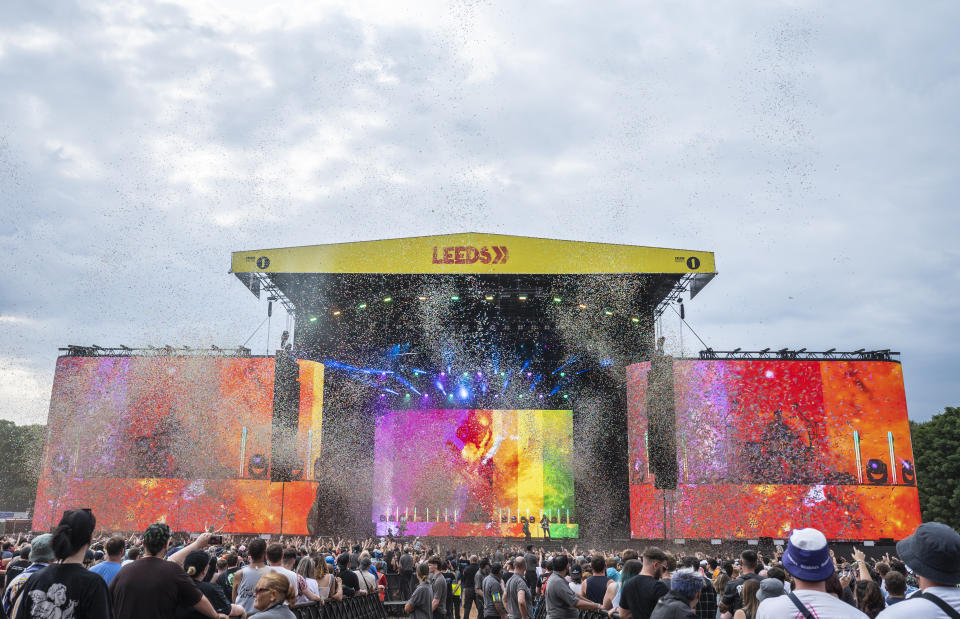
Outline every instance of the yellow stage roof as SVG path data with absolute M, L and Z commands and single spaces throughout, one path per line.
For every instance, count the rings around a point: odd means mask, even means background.
M 716 274 L 713 252 L 537 238 L 507 235 L 475 233 L 452 234 L 233 252 L 231 266 L 232 273 L 292 273 L 477 274 L 593 274 L 633 273 L 668 274 Z

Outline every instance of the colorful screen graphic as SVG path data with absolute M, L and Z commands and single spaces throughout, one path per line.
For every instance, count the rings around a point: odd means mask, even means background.
M 376 424 L 373 517 L 379 535 L 401 531 L 408 535 L 477 536 L 522 536 L 525 520 L 533 537 L 541 537 L 544 518 L 548 522 L 551 537 L 577 537 L 578 531 L 574 501 L 572 442 L 572 411 L 557 410 L 416 410 L 391 412 L 379 417 Z
M 628 366 L 628 423 L 632 537 L 641 538 L 785 537 L 795 528 L 814 526 L 833 539 L 905 538 L 921 523 L 901 366 L 892 362 L 848 361 L 730 360 L 677 360 L 665 374 L 672 379 L 677 489 L 658 489 L 648 455 L 669 441 L 648 422 L 665 413 L 654 391 L 670 391 L 652 372 L 650 362 Z
M 100 525 L 107 530 L 136 531 L 161 518 L 177 530 L 198 531 L 206 524 L 221 526 L 228 532 L 280 533 L 306 534 L 306 516 L 313 499 L 312 464 L 319 456 L 322 414 L 323 365 L 300 360 L 300 418 L 292 434 L 301 464 L 296 482 L 271 482 L 271 436 L 273 432 L 274 358 L 148 357 L 63 357 L 58 360 L 48 423 L 48 432 L 32 527 L 40 531 L 54 526 L 65 508 L 92 507 Z

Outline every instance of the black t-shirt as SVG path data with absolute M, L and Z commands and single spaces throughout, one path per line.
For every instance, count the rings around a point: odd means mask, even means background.
M 200 601 L 202 596 L 201 592 L 179 564 L 159 558 L 147 556 L 139 559 L 123 567 L 113 579 L 109 588 L 114 603 L 116 619 L 168 619 L 174 615 L 178 607 L 192 607 Z
M 466 566 L 461 573 L 461 584 L 464 589 L 471 589 L 475 588 L 475 578 L 477 571 L 479 568 L 479 564 L 473 563 Z
M 195 581 L 196 586 L 201 592 L 210 602 L 218 614 L 219 613 L 229 615 L 231 608 L 231 604 L 224 596 L 221 588 L 218 584 L 200 581 Z M 207 619 L 206 616 L 199 612 L 191 606 L 187 607 L 183 606 L 177 609 L 176 614 L 176 619 Z
M 357 574 L 352 570 L 340 570 L 337 574 L 341 579 L 343 586 L 350 588 L 356 591 L 360 588 L 360 583 Z
M 649 619 L 660 598 L 668 592 L 668 587 L 660 580 L 644 574 L 640 574 L 628 580 L 623 586 L 620 599 L 619 606 L 630 611 L 632 619 Z
M 9 563 L 6 572 L 5 586 L 9 586 L 9 583 L 18 575 L 22 573 L 25 569 L 31 565 L 31 561 L 21 558 L 17 558 Z
M 229 568 L 217 579 L 216 583 L 221 589 L 225 596 L 228 600 L 232 598 L 232 586 L 230 583 L 229 576 L 242 569 L 242 566 L 237 566 L 235 567 Z
M 18 600 L 15 619 L 29 619 L 33 617 L 48 617 L 70 615 L 75 619 L 101 619 L 111 617 L 111 600 L 104 580 L 98 575 L 89 571 L 80 564 L 54 564 L 33 574 L 24 586 Z
M 728 608 L 731 614 L 742 607 L 742 601 L 741 594 L 743 586 L 746 581 L 751 579 L 762 580 L 757 574 L 751 573 L 747 573 L 742 576 L 730 581 L 724 589 L 722 601 Z

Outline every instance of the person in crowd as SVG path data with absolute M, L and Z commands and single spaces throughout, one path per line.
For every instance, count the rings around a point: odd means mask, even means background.
M 960 560 L 960 535 L 950 527 L 942 523 L 928 522 L 920 525 L 912 535 L 897 543 L 896 550 L 900 558 L 916 575 L 921 591 L 899 603 L 889 606 L 878 615 L 878 619 L 929 618 L 933 619 L 948 618 L 955 619 L 960 611 Z
M 783 580 L 775 577 L 769 577 L 761 581 L 759 588 L 756 593 L 757 605 L 765 599 L 778 597 L 785 594 L 785 588 Z
M 702 570 L 701 562 L 695 556 L 687 556 L 682 558 L 681 563 L 683 568 L 697 573 L 700 577 L 703 589 L 700 594 L 695 610 L 698 617 L 702 619 L 716 619 L 717 611 L 717 598 L 715 590 L 711 581 L 706 575 L 699 575 Z
M 225 567 L 224 571 L 214 579 L 216 583 L 220 587 L 227 599 L 232 599 L 233 579 L 233 575 L 244 567 L 239 563 L 239 558 L 236 552 L 229 552 L 224 555 Z
M 537 554 L 533 552 L 533 544 L 527 544 L 523 556 L 526 567 L 526 572 L 524 576 L 527 585 L 532 595 L 539 595 L 538 578 L 538 569 L 541 559 Z
M 478 569 L 474 577 L 474 583 L 476 592 L 476 596 L 475 600 L 477 612 L 477 619 L 482 619 L 485 615 L 485 610 L 484 606 L 485 602 L 483 594 L 483 582 L 490 572 L 490 563 L 487 557 L 483 557 L 480 561 Z
M 312 601 L 320 601 L 323 599 L 319 594 L 318 584 L 314 576 L 316 569 L 313 561 L 308 555 L 299 560 L 296 566 L 295 573 L 303 579 L 303 588 L 296 600 L 297 604 L 306 603 Z M 312 598 L 306 595 L 308 592 L 312 594 Z
M 505 587 L 503 600 L 506 608 L 508 619 L 532 619 L 533 601 L 533 595 L 526 580 L 527 568 L 525 557 L 521 556 L 513 559 L 513 573 L 507 581 Z
M 694 619 L 698 616 L 695 611 L 703 586 L 704 581 L 692 570 L 685 568 L 673 574 L 670 580 L 670 590 L 659 599 L 651 614 L 651 619 Z
M 274 570 L 264 572 L 255 588 L 255 598 L 254 607 L 257 612 L 253 615 L 261 619 L 296 619 L 296 615 L 287 607 L 295 602 L 296 596 L 294 589 L 285 575 Z
M 40 571 L 55 559 L 52 547 L 52 534 L 43 534 L 32 539 L 28 558 L 31 563 L 26 569 L 12 579 L 2 595 L 2 608 L 4 617 L 12 617 L 13 606 L 19 596 L 23 586 L 34 572 Z
M 661 579 L 668 562 L 668 554 L 656 547 L 649 547 L 642 554 L 642 571 L 623 585 L 618 610 L 621 619 L 648 619 L 660 598 L 664 596 L 669 590 Z
M 296 550 L 292 548 L 285 548 L 279 543 L 272 543 L 267 546 L 266 558 L 268 566 L 274 571 L 283 574 L 288 580 L 293 588 L 295 598 L 301 594 L 300 583 L 300 578 L 293 570 L 297 555 Z
M 17 556 L 15 556 L 7 566 L 5 575 L 4 588 L 8 587 L 11 582 L 15 578 L 31 565 L 29 558 L 31 550 L 30 544 L 23 544 L 18 550 Z
M 901 602 L 906 599 L 906 578 L 902 573 L 889 569 L 884 577 L 884 583 L 887 594 L 885 601 L 886 605 L 890 606 L 896 603 Z
M 566 578 L 572 591 L 579 597 L 582 597 L 583 577 L 584 571 L 590 571 L 589 564 L 588 562 L 585 567 L 575 560 L 572 560 L 568 570 L 568 574 Z
M 872 579 L 870 580 L 860 580 L 856 581 L 854 591 L 856 603 L 857 607 L 871 619 L 875 619 L 880 612 L 885 609 L 886 605 L 879 587 Z
M 828 619 L 848 617 L 852 619 L 865 619 L 866 615 L 857 609 L 829 594 L 826 589 L 826 580 L 834 574 L 835 568 L 825 537 L 819 530 L 810 528 L 796 530 L 792 533 L 782 559 L 783 565 L 787 572 L 793 576 L 795 581 L 795 587 L 791 594 L 764 599 L 760 604 L 755 619 L 778 619 L 784 617 L 795 617 L 799 612 L 802 617 L 812 616 L 821 619 Z
M 389 582 L 387 576 L 388 564 L 384 561 L 379 561 L 376 567 L 378 573 L 377 580 L 379 595 L 381 602 L 385 601 L 386 597 L 386 593 L 389 586 Z M 460 600 L 458 595 L 456 601 L 457 615 L 455 619 L 460 619 L 459 614 L 459 604 Z
M 581 596 L 602 606 L 607 587 L 608 579 L 606 572 L 606 562 L 603 556 L 599 554 L 591 558 L 590 567 L 593 575 L 586 579 L 582 584 L 580 592 Z
M 416 576 L 419 582 L 417 587 L 410 596 L 404 607 L 404 611 L 413 619 L 432 619 L 433 615 L 433 591 L 429 580 L 430 576 L 429 566 L 425 563 L 420 563 L 416 568 Z
M 106 555 L 106 560 L 92 567 L 91 571 L 101 576 L 105 581 L 108 586 L 122 566 L 122 559 L 125 548 L 125 541 L 123 537 L 115 536 L 109 539 L 105 545 Z
M 462 596 L 463 618 L 470 619 L 471 610 L 477 600 L 477 590 L 475 584 L 475 578 L 479 568 L 479 557 L 475 554 L 471 554 L 468 565 L 462 569 L 460 577 Z M 482 617 L 482 613 L 478 612 L 478 618 Z
M 757 580 L 758 582 L 763 579 L 757 574 L 758 558 L 756 551 L 750 550 L 744 550 L 740 556 L 740 560 L 741 574 L 729 582 L 724 589 L 722 601 L 731 612 L 734 612 L 742 606 L 741 591 L 744 584 L 747 580 Z
M 79 509 L 66 511 L 52 534 L 50 544 L 55 558 L 59 561 L 31 574 L 21 590 L 12 610 L 13 619 L 29 619 L 37 617 L 55 617 L 70 616 L 74 619 L 101 618 L 111 617 L 113 612 L 107 585 L 101 577 L 88 571 L 82 563 L 90 544 L 97 521 L 90 510 Z
M 400 592 L 401 598 L 405 600 L 410 598 L 413 583 L 415 562 L 409 547 L 405 547 L 402 554 L 398 560 L 400 579 Z
M 445 569 L 442 573 L 447 585 L 447 617 L 451 619 L 460 619 L 461 601 L 459 579 L 456 570 L 455 557 L 449 556 L 445 563 Z
M 359 560 L 359 568 L 353 572 L 357 575 L 358 587 L 365 595 L 372 595 L 378 593 L 378 587 L 375 575 L 370 571 L 371 565 L 371 560 L 369 556 L 362 556 Z
M 322 600 L 326 600 L 341 601 L 343 597 L 342 588 L 336 576 L 332 571 L 333 563 L 332 557 L 327 557 L 318 561 L 315 568 L 315 573 L 314 577 L 317 583 L 318 594 Z M 329 563 L 326 559 L 330 559 Z
M 619 580 L 617 592 L 610 602 L 609 608 L 605 600 L 603 605 L 604 609 L 617 609 L 619 606 L 621 595 L 625 583 L 641 573 L 643 565 L 639 558 L 631 558 L 625 560 L 621 571 L 619 575 Z M 631 556 L 639 557 L 639 553 L 631 552 Z
M 484 578 L 481 588 L 484 604 L 484 612 L 483 617 L 488 618 L 505 619 L 506 614 L 503 602 L 503 590 L 500 576 L 502 569 L 500 562 L 494 562 L 490 567 L 489 574 Z
M 196 550 L 189 553 L 184 561 L 184 570 L 204 596 L 210 603 L 218 614 L 246 618 L 246 611 L 239 605 L 232 605 L 219 586 L 213 583 L 204 581 L 203 578 L 209 566 L 209 556 L 204 550 Z M 191 607 L 179 607 L 176 612 L 175 619 L 201 619 L 206 616 Z
M 164 558 L 170 546 L 171 530 L 165 523 L 154 523 L 148 526 L 143 536 L 144 556 L 121 569 L 113 579 L 109 587 L 113 602 L 116 619 L 168 619 L 173 617 L 178 607 L 194 607 L 202 616 L 217 619 L 225 619 L 226 615 L 217 612 L 180 565 L 191 551 L 204 549 L 209 545 L 211 533 L 203 533 L 195 541 L 172 555 L 168 561 Z
M 447 597 L 449 589 L 446 580 L 443 575 L 441 567 L 443 562 L 439 556 L 433 554 L 427 562 L 432 590 L 432 610 L 434 619 L 445 619 L 447 607 Z
M 254 613 L 255 589 L 262 575 L 271 569 L 265 564 L 266 542 L 258 538 L 251 541 L 247 551 L 251 563 L 234 574 L 231 600 L 242 607 L 247 614 Z
M 762 581 L 754 579 L 747 579 L 744 583 L 740 593 L 741 603 L 741 608 L 737 609 L 733 614 L 733 619 L 753 619 L 755 618 L 759 602 L 757 596 Z
M 569 556 L 562 554 L 552 558 L 552 568 L 550 576 L 544 589 L 544 602 L 546 606 L 547 619 L 577 619 L 579 610 L 591 610 L 602 611 L 601 604 L 578 598 L 574 592 L 568 587 L 565 577 L 569 570 Z
M 139 558 L 142 552 L 141 548 L 138 546 L 131 546 L 127 551 L 124 559 L 121 564 L 121 567 L 133 562 Z
M 356 572 L 349 569 L 349 556 L 345 551 L 337 556 L 336 560 L 337 568 L 337 574 L 341 581 L 344 597 L 352 597 L 356 595 L 365 595 L 366 591 L 360 588 L 360 583 Z

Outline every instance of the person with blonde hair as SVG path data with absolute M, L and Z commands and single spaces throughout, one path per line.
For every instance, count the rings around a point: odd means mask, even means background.
M 330 568 L 331 562 L 327 562 L 325 558 L 318 561 L 316 565 L 314 577 L 318 585 L 318 594 L 324 601 L 328 600 L 341 601 L 343 597 L 342 587 L 340 585 L 339 580 Z
M 253 615 L 263 619 L 297 619 L 294 614 L 285 603 L 292 604 L 296 598 L 294 590 L 288 579 L 282 574 L 272 571 L 263 574 L 258 582 L 254 591 L 255 595 L 254 606 L 257 612 Z

